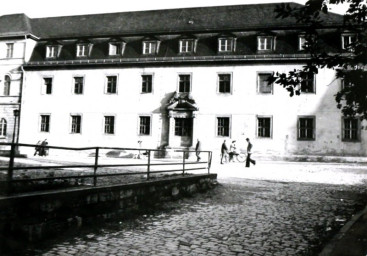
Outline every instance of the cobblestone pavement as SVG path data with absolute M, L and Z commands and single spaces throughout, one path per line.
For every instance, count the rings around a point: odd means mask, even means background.
M 307 183 L 285 182 L 254 180 L 238 178 L 220 180 L 220 184 L 211 191 L 175 201 L 163 204 L 161 208 L 141 216 L 134 220 L 115 220 L 102 226 L 96 230 L 84 230 L 74 236 L 67 238 L 61 238 L 53 242 L 51 246 L 36 250 L 29 250 L 27 255 L 42 255 L 46 256 L 61 255 L 88 255 L 92 256 L 115 255 L 246 255 L 263 256 L 316 255 L 331 236 L 336 232 L 350 219 L 352 215 L 365 206 L 367 192 L 365 184 L 353 185 L 334 185 L 318 183 Z

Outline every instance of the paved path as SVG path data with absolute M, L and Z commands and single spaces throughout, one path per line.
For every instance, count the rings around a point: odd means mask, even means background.
M 188 198 L 164 204 L 160 210 L 144 215 L 133 221 L 117 220 L 96 230 L 83 230 L 79 235 L 65 239 L 59 239 L 49 247 L 34 251 L 30 251 L 29 255 L 128 255 L 248 255 L 261 256 L 316 255 L 336 231 L 340 229 L 352 215 L 365 206 L 367 192 L 364 179 L 367 172 L 365 165 L 346 165 L 295 163 L 272 163 L 268 162 L 246 170 L 241 164 L 223 165 L 214 165 L 213 170 L 217 169 L 220 183 L 214 190 Z M 349 185 L 340 185 L 344 182 Z

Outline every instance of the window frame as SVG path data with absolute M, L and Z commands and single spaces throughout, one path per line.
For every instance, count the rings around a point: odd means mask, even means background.
M 109 46 L 108 55 L 111 56 L 121 56 L 122 54 L 122 42 L 109 42 Z M 116 47 L 115 50 L 116 50 L 114 54 L 112 51 L 112 46 Z
M 231 137 L 232 121 L 232 117 L 228 115 L 219 115 L 215 117 L 215 137 L 220 138 L 229 138 Z M 228 119 L 228 135 L 220 135 L 219 132 L 219 119 L 224 119 L 224 118 Z
M 257 50 L 260 51 L 273 51 L 275 50 L 276 42 L 276 37 L 271 35 L 262 35 L 257 37 Z M 270 40 L 270 47 L 268 50 L 267 46 L 267 42 L 269 38 Z M 264 39 L 265 39 L 265 42 L 262 44 L 261 40 Z M 264 49 L 261 48 L 262 45 L 264 45 Z
M 119 78 L 118 74 L 106 74 L 105 77 L 105 86 L 104 93 L 107 95 L 116 95 L 118 94 L 118 90 Z M 109 83 L 108 78 L 110 77 L 114 77 L 116 78 L 115 91 L 113 92 L 109 92 L 108 89 L 108 85 Z
M 269 115 L 257 115 L 256 118 L 256 137 L 260 139 L 272 139 L 273 137 L 273 116 Z M 259 133 L 259 128 L 260 130 L 259 123 L 259 119 L 268 119 L 270 120 L 269 129 L 269 136 L 260 136 Z M 265 129 L 267 128 L 266 126 Z
M 51 114 L 49 113 L 41 113 L 39 116 L 39 132 L 44 133 L 50 133 L 51 127 Z M 43 117 L 48 117 L 48 120 L 46 126 L 47 129 L 44 129 Z
M 311 115 L 300 115 L 302 116 L 297 116 L 297 140 L 300 141 L 315 141 L 316 139 L 316 117 Z M 306 137 L 301 137 L 301 119 L 311 119 L 313 120 L 312 125 L 312 138 L 307 138 L 307 134 Z M 305 128 L 308 129 L 310 128 Z
M 218 40 L 218 52 L 221 53 L 225 53 L 234 52 L 235 46 L 235 38 L 233 37 L 219 37 Z M 224 45 L 224 49 L 222 49 L 223 47 Z M 225 42 L 225 44 L 222 43 Z
M 82 95 L 84 94 L 85 84 L 85 76 L 83 75 L 73 75 L 73 81 L 72 94 L 75 95 Z M 81 92 L 76 93 L 76 78 L 81 78 L 82 80 L 82 87 Z
M 274 93 L 274 83 L 270 84 L 270 92 L 264 92 L 259 89 L 264 87 L 261 87 L 260 82 L 261 82 L 260 77 L 262 75 L 267 75 L 271 76 L 273 73 L 274 72 L 266 71 L 260 71 L 256 73 L 257 77 L 257 93 L 263 95 L 273 95 Z
M 357 34 L 355 33 L 342 33 L 341 36 L 341 49 L 344 50 L 351 50 L 347 48 L 349 47 L 346 47 L 346 42 L 345 42 L 346 40 L 344 39 L 348 38 L 348 44 L 350 44 L 357 41 Z M 354 38 L 354 41 L 350 39 Z
M 153 86 L 154 74 L 147 73 L 143 73 L 142 75 L 141 73 L 141 88 L 140 93 L 143 94 L 152 94 L 153 92 Z M 145 80 L 144 82 L 144 77 L 150 77 L 150 84 L 148 84 L 148 87 L 150 87 L 150 90 L 143 90 L 144 88 Z
M 152 134 L 152 115 L 146 114 L 140 114 L 138 117 L 138 136 L 151 136 Z M 142 133 L 142 125 L 146 125 L 143 127 L 148 127 L 149 131 L 148 133 Z M 147 124 L 142 124 L 142 118 L 149 118 L 149 123 Z
M 14 44 L 16 43 L 12 42 L 8 42 L 10 43 L 6 43 L 6 58 L 9 59 L 14 58 Z
M 182 54 L 186 54 L 193 53 L 194 51 L 194 39 L 180 39 L 179 42 L 179 53 Z M 186 46 L 184 46 L 184 43 L 186 43 Z
M 233 73 L 231 72 L 221 72 L 217 73 L 217 94 L 222 95 L 231 95 L 233 90 Z M 228 75 L 230 79 L 229 80 L 229 92 L 222 92 L 220 91 L 221 87 L 221 82 L 225 82 L 221 80 L 221 76 L 226 76 Z
M 180 93 L 191 93 L 192 91 L 192 73 L 179 73 L 177 79 L 178 80 L 177 83 L 178 83 L 177 86 L 177 92 Z M 183 76 L 189 76 L 189 91 L 183 91 L 179 90 L 181 89 L 181 77 L 185 77 Z M 185 82 L 184 80 L 183 82 Z
M 5 138 L 7 136 L 8 124 L 7 120 L 5 118 L 1 118 L 0 121 L 0 138 Z
M 106 135 L 115 135 L 116 133 L 116 115 L 112 114 L 104 114 L 103 117 L 103 134 Z M 112 118 L 113 122 L 113 131 L 111 132 L 106 132 L 106 127 L 107 129 L 106 124 L 107 126 L 106 122 L 106 118 Z
M 305 34 L 302 34 L 298 35 L 298 49 L 299 51 L 303 51 L 305 50 L 304 46 L 307 41 L 306 38 Z
M 43 76 L 42 79 L 41 94 L 44 95 L 52 95 L 53 91 L 54 77 L 52 76 Z M 47 93 L 48 89 L 46 82 L 45 84 L 46 80 L 46 79 L 50 79 L 51 80 L 50 93 Z
M 54 59 L 58 57 L 59 47 L 58 45 L 46 45 L 46 59 Z
M 360 132 L 361 124 L 360 119 L 358 118 L 342 117 L 342 121 L 341 126 L 342 124 L 341 131 L 342 131 L 341 138 L 343 142 L 360 142 L 361 140 L 361 136 Z M 345 138 L 346 130 L 345 123 L 347 120 L 351 120 L 356 121 L 356 127 L 354 130 L 355 130 L 356 138 Z M 354 128 L 349 128 L 348 131 L 349 129 L 352 133 L 353 129 Z
M 300 90 L 302 94 L 316 94 L 316 75 L 313 73 L 305 73 L 308 75 L 306 76 L 311 75 L 312 75 L 312 78 L 309 78 L 305 79 L 302 77 L 301 76 L 302 82 L 301 80 L 299 87 L 300 85 Z M 309 82 L 312 81 L 312 91 L 306 91 L 302 90 L 302 83 L 307 82 L 307 83 Z
M 146 40 L 148 41 L 143 41 L 143 45 L 142 54 L 145 55 L 153 55 L 158 53 L 158 41 L 154 40 Z M 150 46 L 153 45 L 154 45 L 154 48 Z M 146 47 L 148 43 L 149 47 Z M 148 51 L 148 52 L 146 51 L 147 49 Z
M 82 134 L 82 114 L 76 113 L 77 114 L 72 113 L 71 115 L 70 113 L 70 134 Z M 79 132 L 75 131 L 73 131 L 74 120 L 72 119 L 75 117 L 79 117 L 79 124 L 77 124 L 79 128 Z
M 12 80 L 10 75 L 6 74 L 4 77 L 3 90 L 3 96 L 10 96 L 11 92 L 11 82 Z
M 89 56 L 90 44 L 86 43 L 78 43 L 76 46 L 76 57 L 79 58 L 84 58 Z M 83 50 L 81 52 L 81 46 Z M 79 54 L 82 53 L 83 53 L 83 55 Z

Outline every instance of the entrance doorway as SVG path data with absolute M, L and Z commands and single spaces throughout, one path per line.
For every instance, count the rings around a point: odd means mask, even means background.
M 180 138 L 180 146 L 184 147 L 188 147 L 192 146 L 192 137 L 193 123 L 193 119 L 191 118 L 175 118 L 175 136 Z

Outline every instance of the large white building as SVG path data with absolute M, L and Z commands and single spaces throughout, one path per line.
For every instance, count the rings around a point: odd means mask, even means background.
M 268 85 L 266 80 L 273 71 L 285 72 L 301 67 L 309 57 L 303 50 L 305 27 L 291 19 L 275 19 L 274 4 L 263 4 L 134 12 L 33 19 L 29 22 L 38 40 L 30 59 L 25 65 L 20 126 L 20 143 L 32 143 L 47 138 L 50 145 L 75 146 L 95 146 L 138 147 L 138 141 L 143 141 L 143 148 L 188 148 L 194 146 L 197 138 L 203 142 L 203 149 L 218 151 L 224 139 L 228 142 L 235 139 L 240 147 L 245 147 L 245 137 L 251 138 L 257 153 L 277 155 L 367 155 L 367 132 L 364 124 L 357 119 L 346 119 L 336 107 L 334 96 L 343 84 L 336 78 L 333 70 L 323 69 L 315 76 L 305 77 L 301 85 L 302 92 L 300 96 L 290 97 L 288 92 L 279 85 Z M 324 16 L 324 28 L 318 32 L 323 48 L 329 52 L 342 52 L 346 41 L 351 39 L 354 35 L 341 30 L 342 17 L 335 14 Z
M 19 111 L 20 107 L 20 101 L 23 78 L 23 74 L 22 67 L 26 61 L 28 61 L 31 55 L 35 42 L 36 37 L 32 34 L 30 22 L 29 18 L 23 14 L 16 14 L 12 15 L 5 15 L 0 17 L 0 143 L 10 143 L 14 139 L 15 143 L 18 139 L 18 127 L 15 123 L 16 116 L 14 115 L 14 111 Z M 0 153 L 8 148 L 0 146 Z

